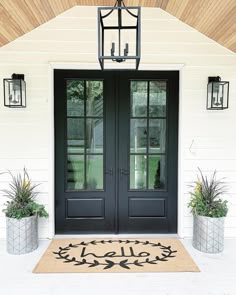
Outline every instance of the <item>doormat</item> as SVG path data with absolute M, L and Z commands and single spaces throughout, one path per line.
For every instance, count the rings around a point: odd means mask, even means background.
M 79 273 L 98 272 L 102 273 L 107 272 L 199 272 L 199 269 L 190 256 L 180 241 L 176 239 L 169 239 L 162 238 L 158 239 L 71 239 L 54 239 L 32 272 L 37 273 Z

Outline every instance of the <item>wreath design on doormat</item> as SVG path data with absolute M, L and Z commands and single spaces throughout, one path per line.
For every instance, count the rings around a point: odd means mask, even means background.
M 167 246 L 163 245 L 159 242 L 157 243 L 153 243 L 148 241 L 130 240 L 103 240 L 99 241 L 93 240 L 94 241 L 86 242 L 82 241 L 81 243 L 75 244 L 70 243 L 67 247 L 59 247 L 59 252 L 52 252 L 57 256 L 54 258 L 58 259 L 63 260 L 63 263 L 73 263 L 74 266 L 86 265 L 90 268 L 102 266 L 104 270 L 109 269 L 117 265 L 121 267 L 126 269 L 130 269 L 130 266 L 142 267 L 146 264 L 157 264 L 160 262 L 167 262 L 171 258 L 177 257 L 174 255 L 177 251 L 171 249 L 171 246 Z M 88 260 L 84 258 L 79 259 L 75 257 L 70 257 L 69 251 L 74 248 L 81 248 L 85 249 L 84 247 L 91 245 L 95 246 L 101 244 L 111 244 L 113 243 L 117 243 L 125 245 L 129 244 L 140 245 L 155 247 L 159 248 L 163 252 L 159 256 L 155 256 L 154 259 L 144 258 L 151 255 L 147 252 L 140 252 L 139 255 L 132 255 L 128 256 L 123 253 L 125 255 L 115 255 L 113 251 L 107 253 L 103 256 L 99 256 L 93 253 L 89 253 L 83 256 L 85 257 L 89 255 L 100 258 L 118 257 L 122 259 L 117 262 L 107 259 L 101 262 L 96 259 Z M 136 257 L 140 258 L 131 262 L 127 259 L 123 259 L 127 257 Z M 130 251 L 132 251 L 132 247 L 130 247 Z

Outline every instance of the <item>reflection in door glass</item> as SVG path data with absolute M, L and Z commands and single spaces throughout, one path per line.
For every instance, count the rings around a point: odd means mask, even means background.
M 68 155 L 67 162 L 67 187 L 69 190 L 73 190 L 84 189 L 84 157 L 81 155 Z
M 131 92 L 130 96 L 131 104 L 131 117 L 146 117 L 147 115 L 147 89 L 148 85 L 147 81 L 131 81 Z
M 100 117 L 99 119 L 87 119 L 86 122 L 86 143 L 87 153 L 103 153 L 103 121 Z
M 165 160 L 165 156 L 159 155 L 160 156 L 157 155 L 153 156 L 149 156 L 148 167 L 149 165 L 149 189 L 163 189 L 165 188 L 166 174 Z
M 150 88 L 149 107 L 149 116 L 152 117 L 165 117 L 166 115 L 166 81 L 150 81 Z
M 76 80 L 67 80 L 67 115 L 70 116 L 84 116 L 84 81 Z
M 84 132 L 84 119 L 78 118 L 68 118 L 67 121 L 67 144 L 68 150 L 67 148 L 68 153 L 75 154 L 83 153 L 85 144 L 84 141 L 85 141 Z
M 86 110 L 87 116 L 99 117 L 103 116 L 103 82 L 101 81 L 86 81 Z
M 147 167 L 146 160 L 146 155 L 131 155 L 130 158 L 130 188 L 133 189 L 146 189 L 146 177 L 147 173 L 146 168 Z
M 147 144 L 147 120 L 143 119 L 131 119 L 130 124 L 130 152 L 133 153 L 144 153 L 146 152 Z
M 150 119 L 149 122 L 149 153 L 163 153 L 165 152 L 166 136 L 166 120 L 164 119 Z
M 102 189 L 103 187 L 103 156 L 101 155 L 89 155 L 87 156 L 86 167 L 86 185 L 85 187 L 90 190 Z

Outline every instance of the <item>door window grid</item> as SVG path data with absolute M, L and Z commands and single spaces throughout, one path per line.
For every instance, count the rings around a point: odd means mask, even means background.
M 167 136 L 166 131 L 166 98 L 167 80 L 148 80 L 144 81 L 132 80 L 130 83 L 130 96 L 131 100 L 130 109 L 130 162 L 130 177 L 129 186 L 131 190 L 162 190 L 166 188 L 167 179 L 166 174 L 166 140 Z M 155 133 L 158 135 L 157 123 L 159 123 L 159 136 L 154 137 Z M 135 121 L 139 123 L 135 125 Z M 159 143 L 159 151 L 157 148 Z
M 66 170 L 67 180 L 67 190 L 71 191 L 84 190 L 103 190 L 104 186 L 103 172 L 104 168 L 103 161 L 103 128 L 103 81 L 99 80 L 85 80 L 71 79 L 67 81 L 67 129 L 67 166 Z M 69 123 L 74 122 L 74 124 Z

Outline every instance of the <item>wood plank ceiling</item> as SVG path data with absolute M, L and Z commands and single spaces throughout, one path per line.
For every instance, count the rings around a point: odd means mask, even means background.
M 176 17 L 187 24 L 236 53 L 236 0 L 124 0 L 125 6 L 159 7 Z M 38 26 L 48 21 L 63 12 L 71 8 L 76 5 L 97 6 L 113 6 L 116 0 L 0 0 L 0 47 L 14 40 L 20 36 L 32 30 Z

